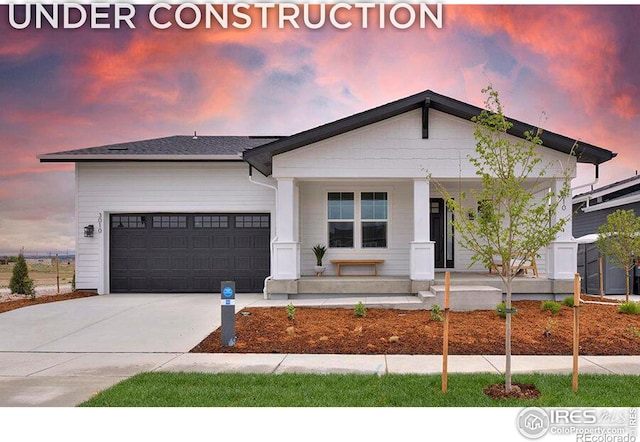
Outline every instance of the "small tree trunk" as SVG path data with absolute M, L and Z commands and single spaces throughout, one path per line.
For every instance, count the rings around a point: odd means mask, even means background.
M 630 286 L 629 284 L 630 274 L 631 269 L 627 267 L 625 268 L 626 282 L 626 300 L 627 304 L 629 302 Z
M 506 303 L 505 301 L 507 312 L 506 311 L 505 351 L 505 390 L 508 394 L 511 390 L 511 321 L 511 286 L 512 280 L 508 275 L 506 287 L 507 288 L 506 299 Z

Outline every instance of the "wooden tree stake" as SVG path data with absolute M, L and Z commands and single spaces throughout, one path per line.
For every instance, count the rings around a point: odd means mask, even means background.
M 60 282 L 59 263 L 59 255 L 57 254 L 55 255 L 56 267 L 56 271 L 57 289 L 57 293 L 60 294 Z
M 446 393 L 448 386 L 447 382 L 448 370 L 448 339 L 449 317 L 449 309 L 450 287 L 450 273 L 448 270 L 445 274 L 445 298 L 444 319 L 443 342 L 443 356 L 442 379 L 442 391 Z
M 573 391 L 578 391 L 578 367 L 579 345 L 579 317 L 580 295 L 580 276 L 577 272 L 574 277 L 574 319 L 573 342 L 573 379 L 572 381 Z
M 600 293 L 600 298 L 603 299 L 604 295 L 603 273 L 603 257 L 601 256 L 598 261 L 599 261 L 599 273 Z

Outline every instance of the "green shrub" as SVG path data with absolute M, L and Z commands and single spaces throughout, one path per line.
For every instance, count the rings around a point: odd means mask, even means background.
M 497 305 L 495 310 L 497 315 L 503 318 L 506 318 L 506 302 L 502 302 Z M 512 315 L 513 315 L 517 314 L 517 312 L 512 303 Z
M 362 301 L 360 301 L 355 305 L 354 309 L 354 313 L 355 317 L 365 317 L 366 315 L 366 308 Z
M 542 310 L 546 310 L 550 311 L 554 315 L 559 313 L 562 307 L 560 303 L 553 301 L 548 300 L 542 302 L 541 307 Z
M 640 314 L 640 302 L 636 302 L 630 301 L 629 302 L 625 302 L 619 305 L 618 308 L 619 313 L 629 314 L 633 314 L 636 315 Z
M 563 299 L 563 304 L 569 307 L 574 307 L 575 303 L 574 302 L 574 297 L 572 296 L 568 296 Z
M 430 311 L 431 312 L 430 317 L 431 321 L 436 321 L 441 322 L 444 320 L 441 314 L 441 310 L 440 306 L 436 304 L 432 304 Z
M 20 294 L 29 296 L 33 298 L 35 297 L 35 285 L 33 280 L 29 276 L 27 263 L 22 253 L 21 252 L 14 266 L 12 276 L 9 285 L 12 294 Z
M 286 306 L 286 310 L 287 314 L 289 320 L 294 321 L 295 319 L 295 307 L 291 303 Z

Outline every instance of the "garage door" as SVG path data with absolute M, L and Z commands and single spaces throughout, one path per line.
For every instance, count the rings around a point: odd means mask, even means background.
M 220 281 L 235 280 L 238 293 L 262 292 L 264 280 L 270 273 L 270 214 L 113 214 L 110 218 L 110 292 L 175 292 L 179 293 L 216 292 L 220 291 Z

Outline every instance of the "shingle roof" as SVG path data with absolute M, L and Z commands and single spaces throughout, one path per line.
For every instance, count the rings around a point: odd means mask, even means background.
M 159 160 L 163 159 L 182 160 L 196 159 L 200 160 L 233 159 L 241 160 L 242 152 L 270 142 L 276 141 L 279 137 L 222 136 L 221 136 L 174 136 L 79 149 L 39 155 L 40 162 L 107 160 L 140 159 Z

